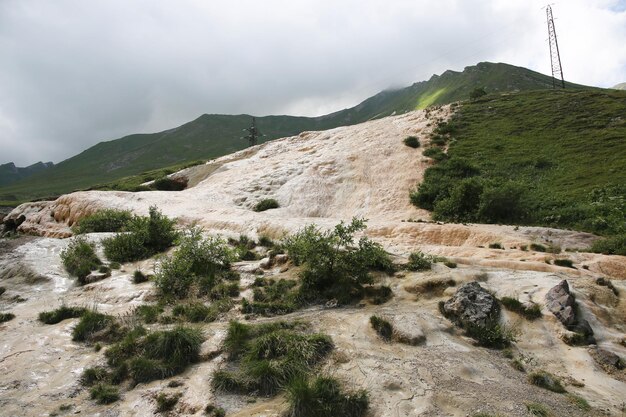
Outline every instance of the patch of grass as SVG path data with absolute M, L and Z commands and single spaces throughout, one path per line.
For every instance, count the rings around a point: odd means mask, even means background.
M 550 417 L 551 415 L 550 411 L 549 410 L 545 405 L 538 403 L 526 403 L 526 407 L 528 411 L 532 416 L 539 417 Z
M 147 258 L 165 250 L 170 247 L 178 236 L 178 234 L 174 229 L 175 222 L 162 214 L 155 205 L 149 208 L 149 217 L 134 216 L 126 226 L 127 232 L 117 234 L 116 236 L 109 238 L 103 240 L 104 252 L 107 258 L 112 261 L 119 262 L 125 262 L 134 261 Z
M 87 386 L 92 386 L 96 384 L 105 383 L 110 382 L 110 376 L 108 372 L 105 368 L 101 367 L 92 367 L 84 370 L 81 376 L 80 381 L 82 385 Z
M 166 176 L 164 176 L 157 179 L 151 184 L 150 188 L 157 190 L 164 191 L 181 191 L 187 188 L 188 179 L 184 177 L 173 178 Z
M 299 296 L 300 300 L 309 301 L 335 299 L 341 304 L 361 299 L 364 294 L 363 284 L 372 284 L 371 270 L 393 271 L 393 266 L 390 257 L 380 245 L 363 236 L 355 245 L 354 234 L 365 229 L 365 220 L 353 218 L 350 224 L 340 223 L 333 230 L 323 231 L 319 229 L 314 225 L 310 225 L 284 240 L 284 245 L 294 263 L 303 267 L 299 276 L 300 280 Z
M 204 414 L 209 417 L 225 417 L 226 415 L 225 410 L 212 404 L 208 404 L 205 408 L 204 410 Z
M 82 218 L 72 227 L 72 231 L 77 234 L 107 232 L 120 232 L 129 224 L 132 218 L 131 212 L 111 209 L 104 209 Z
M 420 143 L 418 138 L 414 136 L 407 136 L 403 141 L 404 144 L 409 147 L 414 148 L 418 148 L 420 147 Z
M 89 310 L 83 307 L 73 307 L 62 305 L 62 306 L 52 311 L 40 312 L 38 316 L 39 321 L 45 324 L 56 324 L 64 320 L 72 318 L 79 318 Z
M 387 302 L 393 297 L 393 293 L 392 289 L 388 286 L 384 285 L 379 285 L 375 286 L 368 286 L 364 287 L 365 293 L 365 297 L 371 302 L 376 305 L 383 304 Z
M 548 390 L 553 392 L 560 393 L 565 393 L 566 391 L 561 382 L 557 377 L 547 372 L 543 371 L 537 371 L 529 374 L 528 378 L 530 383 L 537 386 Z
M 455 268 L 457 268 L 457 263 L 450 261 L 445 261 L 444 264 L 446 267 L 454 269 Z
M 374 315 L 370 317 L 370 323 L 372 327 L 380 337 L 384 340 L 388 342 L 392 340 L 393 335 L 394 331 L 393 326 L 389 321 L 379 316 Z
M 119 270 L 121 268 L 121 264 L 118 262 L 113 262 L 109 263 L 109 268 L 112 270 Z
M 530 249 L 533 251 L 540 252 L 547 252 L 547 248 L 544 245 L 535 243 L 531 243 L 530 245 Z
M 561 266 L 561 267 L 574 268 L 573 263 L 571 260 L 567 259 L 555 259 L 554 261 L 554 265 Z
M 104 265 L 100 265 L 98 268 L 98 272 L 105 274 L 109 274 L 110 275 L 111 270 L 108 266 Z
M 369 395 L 364 389 L 356 392 L 345 392 L 338 381 L 331 377 L 319 376 L 310 381 L 303 378 L 294 378 L 288 385 L 286 389 L 289 407 L 285 415 L 287 417 L 333 417 L 337 416 L 354 417 L 360 417 L 365 415 L 369 407 Z
M 465 329 L 467 336 L 471 337 L 476 340 L 479 345 L 485 347 L 497 349 L 502 349 L 510 346 L 512 342 L 516 341 L 516 336 L 514 331 L 503 324 L 497 323 L 495 320 L 487 322 L 485 326 L 478 325 L 466 324 L 462 327 Z
M 293 323 L 277 322 L 253 326 L 231 321 L 223 346 L 234 370 L 218 370 L 213 374 L 212 385 L 214 389 L 224 391 L 246 393 L 258 392 L 262 395 L 273 395 L 298 377 L 306 377 L 322 359 L 328 355 L 334 346 L 330 337 L 320 334 L 308 334 L 304 332 L 302 323 Z
M 72 330 L 72 341 L 91 341 L 97 333 L 104 333 L 100 336 L 107 338 L 111 336 L 115 333 L 115 321 L 112 316 L 104 314 L 92 310 L 88 310 L 83 313 L 79 322 Z
M 434 146 L 432 146 L 427 148 L 423 151 L 423 155 L 432 159 L 438 162 L 443 161 L 447 159 L 447 155 L 441 148 Z M 413 196 L 412 194 L 411 199 L 413 202 Z M 417 192 L 415 192 L 416 194 L 416 198 L 417 196 Z
M 133 279 L 132 279 L 134 284 L 138 284 L 143 283 L 148 281 L 148 277 L 139 270 L 135 270 L 133 274 Z
M 500 244 L 502 243 L 495 242 L 497 243 L 492 243 L 487 246 L 491 249 L 499 249 L 503 250 L 505 248 Z
M 409 292 L 420 295 L 437 296 L 441 296 L 447 287 L 453 287 L 456 285 L 456 281 L 452 279 L 431 279 L 417 284 L 409 287 L 404 288 Z
M 209 297 L 213 300 L 220 300 L 232 297 L 238 297 L 240 292 L 240 288 L 238 282 L 221 282 L 212 288 L 209 293 Z
M 608 255 L 619 255 L 626 256 L 626 232 L 623 232 L 615 236 L 598 240 L 593 243 L 590 249 L 592 252 L 605 254 Z
M 78 278 L 79 283 L 83 284 L 85 283 L 84 279 L 90 274 L 92 270 L 96 270 L 102 263 L 95 253 L 95 248 L 93 244 L 88 242 L 82 237 L 75 237 L 61 253 L 61 259 L 65 269 L 69 274 Z
M 500 301 L 504 307 L 508 310 L 513 311 L 521 315 L 527 319 L 532 321 L 542 316 L 541 312 L 541 308 L 538 304 L 534 304 L 530 307 L 525 306 L 518 300 L 514 298 L 510 297 L 501 297 Z
M 157 407 L 156 411 L 160 413 L 164 413 L 173 410 L 179 400 L 183 394 L 179 393 L 169 395 L 165 393 L 160 393 L 156 398 Z
M 113 386 L 106 384 L 98 384 L 91 388 L 90 395 L 91 399 L 95 400 L 99 404 L 109 404 L 118 401 L 120 398 L 119 392 L 117 388 Z
M 409 256 L 409 261 L 407 265 L 407 269 L 411 271 L 421 271 L 430 270 L 432 266 L 432 257 L 420 251 L 415 251 L 417 252 L 412 252 Z
M 279 208 L 279 204 L 277 200 L 273 199 L 265 199 L 260 201 L 254 206 L 254 211 L 258 212 L 262 212 L 270 209 L 274 209 Z
M 16 316 L 12 313 L 0 313 L 0 323 L 3 323 L 11 320 L 15 318 Z
M 565 396 L 567 396 L 568 401 L 577 406 L 580 410 L 585 411 L 590 411 L 591 407 L 589 403 L 583 398 L 575 394 L 569 393 Z
M 160 314 L 163 313 L 163 308 L 158 305 L 152 305 L 144 304 L 137 307 L 134 312 L 141 320 L 147 324 L 150 324 L 158 322 Z
M 568 91 L 537 91 L 485 97 L 463 105 L 452 120 L 456 126 L 448 152 L 450 157 L 427 170 L 423 182 L 411 200 L 421 207 L 433 211 L 434 220 L 444 220 L 536 225 L 582 230 L 608 236 L 622 234 L 626 228 L 626 218 L 622 215 L 626 210 L 626 174 L 622 168 L 626 144 L 618 139 L 626 136 L 626 123 L 621 116 L 626 112 L 626 92 Z M 590 153 L 582 152 L 593 141 L 594 146 Z M 457 170 L 461 166 L 472 167 L 472 170 Z
M 511 366 L 515 369 L 521 372 L 525 372 L 525 368 L 522 362 L 518 359 L 512 359 L 510 362 Z

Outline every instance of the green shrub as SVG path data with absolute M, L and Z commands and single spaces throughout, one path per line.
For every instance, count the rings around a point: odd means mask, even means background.
M 235 259 L 234 253 L 222 239 L 213 237 L 203 238 L 201 230 L 197 228 L 191 228 L 181 238 L 180 246 L 172 256 L 163 260 L 160 265 L 155 277 L 155 283 L 162 296 L 180 298 L 186 298 L 194 286 L 197 291 L 197 295 L 201 296 L 209 294 L 214 285 L 216 285 L 221 277 L 227 275 L 230 265 Z
M 487 322 L 484 326 L 480 325 L 476 325 L 469 323 L 464 324 L 463 327 L 465 329 L 467 336 L 471 337 L 477 341 L 480 346 L 498 349 L 502 349 L 510 346 L 512 342 L 516 341 L 515 333 L 510 329 L 504 325 L 493 320 Z
M 15 315 L 12 313 L 0 313 L 0 323 L 3 323 L 11 320 L 15 318 Z
M 70 243 L 61 253 L 61 260 L 67 272 L 71 275 L 77 277 L 80 283 L 84 283 L 85 277 L 91 273 L 91 271 L 96 269 L 102 264 L 95 252 L 94 245 L 88 242 L 82 237 L 75 237 Z
M 387 320 L 379 316 L 374 315 L 370 317 L 370 323 L 372 327 L 381 338 L 386 341 L 391 341 L 393 334 L 393 327 L 391 323 Z
M 254 211 L 258 212 L 262 212 L 270 209 L 274 209 L 279 207 L 279 204 L 277 200 L 273 199 L 265 199 L 260 201 L 255 205 L 254 210 Z
M 100 265 L 98 268 L 98 272 L 105 274 L 108 274 L 110 276 L 111 269 L 107 266 L 103 265 Z
M 208 307 L 201 303 L 195 302 L 185 304 L 178 304 L 173 308 L 172 313 L 175 316 L 183 316 L 187 321 L 194 322 L 201 322 L 206 320 L 212 310 Z
M 555 259 L 554 261 L 554 265 L 560 266 L 562 267 L 575 268 L 572 261 L 568 259 Z
M 87 233 L 112 232 L 118 232 L 123 230 L 132 219 L 132 215 L 130 211 L 125 211 L 110 209 L 104 209 L 82 218 L 72 227 L 73 232 L 78 234 Z
M 441 148 L 433 146 L 427 148 L 423 151 L 423 155 L 432 159 L 438 162 L 445 161 L 443 160 L 447 159 L 447 155 Z
M 545 389 L 558 393 L 563 393 L 567 391 L 565 389 L 558 378 L 551 374 L 547 372 L 541 371 L 530 373 L 528 377 L 530 383 Z
M 533 251 L 540 252 L 546 252 L 547 250 L 545 246 L 540 244 L 535 243 L 531 243 L 530 245 L 530 249 Z
M 587 401 L 583 398 L 575 394 L 567 394 L 567 397 L 568 401 L 577 406 L 580 410 L 585 411 L 590 411 L 591 407 Z
M 72 341 L 89 341 L 95 333 L 101 332 L 114 324 L 114 317 L 91 310 L 88 310 L 83 313 L 79 322 L 72 330 Z
M 409 292 L 414 293 L 420 295 L 441 296 L 447 287 L 453 287 L 456 285 L 456 281 L 452 279 L 431 279 L 426 281 L 422 282 L 410 287 L 404 288 Z
M 450 261 L 445 261 L 444 264 L 446 267 L 454 269 L 455 268 L 457 268 L 457 263 Z
M 231 297 L 235 297 L 239 296 L 240 289 L 238 283 L 234 282 L 228 283 L 222 282 L 222 283 L 215 285 L 211 290 L 209 294 L 212 300 L 219 300 Z
M 169 395 L 165 393 L 160 393 L 156 398 L 157 407 L 156 411 L 160 413 L 164 413 L 173 410 L 181 397 L 183 395 L 179 393 Z
M 81 376 L 80 381 L 82 385 L 89 386 L 93 386 L 94 384 L 98 384 L 108 382 L 110 378 L 108 371 L 102 367 L 92 367 L 84 370 Z
M 432 256 L 427 255 L 420 251 L 412 252 L 409 256 L 409 261 L 407 265 L 407 269 L 411 271 L 421 271 L 430 270 L 432 266 Z
M 151 184 L 151 188 L 154 189 L 164 191 L 180 191 L 184 190 L 187 186 L 188 182 L 187 178 L 183 177 L 177 178 L 172 178 L 165 176 L 157 179 Z
M 109 260 L 119 262 L 123 262 L 134 261 L 146 258 L 163 251 L 171 246 L 178 235 L 174 228 L 174 221 L 162 215 L 155 206 L 149 207 L 149 217 L 143 217 L 135 216 L 126 226 L 127 233 L 120 233 L 113 237 L 103 240 L 104 252 Z
M 383 285 L 377 286 L 365 286 L 365 295 L 373 304 L 378 305 L 385 303 L 390 300 L 393 296 L 393 291 L 389 286 Z
M 48 311 L 39 313 L 38 318 L 42 323 L 49 324 L 56 324 L 66 319 L 74 318 L 78 318 L 87 312 L 87 309 L 83 307 L 71 307 L 64 305 L 52 311 Z
M 323 376 L 319 376 L 309 382 L 304 378 L 294 378 L 287 386 L 287 399 L 289 407 L 285 415 L 287 417 L 333 417 L 337 416 L 350 417 L 360 417 L 365 415 L 369 406 L 369 396 L 365 390 L 354 392 L 344 392 L 339 382 L 334 378 Z
M 626 256 L 626 233 L 621 233 L 621 234 L 611 237 L 598 240 L 593 243 L 590 249 L 592 252 L 605 254 L 608 255 L 619 255 Z
M 500 301 L 504 307 L 508 310 L 513 311 L 521 315 L 527 319 L 532 321 L 542 316 L 541 308 L 538 304 L 534 304 L 530 307 L 525 306 L 518 300 L 514 298 L 508 297 L 501 297 Z
M 91 399 L 95 400 L 99 404 L 109 404 L 118 401 L 120 397 L 118 389 L 116 387 L 106 384 L 98 384 L 91 389 L 90 392 Z
M 363 236 L 355 246 L 353 235 L 357 232 L 365 229 L 365 220 L 353 218 L 351 223 L 346 225 L 342 222 L 332 230 L 322 231 L 314 225 L 310 225 L 284 240 L 284 245 L 294 263 L 304 266 L 299 276 L 301 285 L 299 289 L 299 297 L 303 300 L 330 299 L 337 299 L 339 303 L 346 303 L 363 297 L 363 284 L 371 283 L 370 270 L 392 270 L 392 264 L 388 254 L 383 250 L 382 246 Z
M 282 389 L 290 382 L 299 377 L 305 377 L 333 348 L 332 340 L 328 336 L 320 334 L 306 334 L 299 330 L 303 325 L 299 323 L 291 323 L 277 322 L 253 326 L 231 321 L 223 346 L 225 351 L 229 354 L 228 361 L 233 362 L 233 371 L 219 370 L 214 373 L 212 381 L 212 388 L 223 391 L 246 393 L 257 392 L 263 395 L 272 395 Z
M 499 249 L 504 250 L 504 248 L 501 243 L 495 242 L 497 243 L 492 243 L 487 246 L 491 249 Z
M 403 140 L 403 143 L 407 146 L 413 148 L 418 148 L 420 147 L 420 143 L 418 138 L 414 136 L 409 136 Z
M 226 415 L 225 410 L 212 404 L 208 404 L 205 408 L 204 410 L 204 414 L 209 417 L 225 417 Z
M 133 282 L 134 284 L 138 284 L 149 281 L 148 280 L 148 277 L 139 270 L 135 270 L 133 274 Z
M 484 88 L 482 87 L 478 87 L 476 88 L 470 92 L 469 98 L 473 101 L 479 99 L 479 98 L 484 96 L 487 94 Z
M 150 324 L 158 322 L 159 316 L 163 311 L 163 308 L 157 305 L 148 305 L 144 304 L 137 307 L 134 311 L 136 315 L 140 317 L 145 323 Z
M 109 268 L 113 270 L 119 270 L 121 268 L 121 264 L 118 262 L 113 262 L 109 263 Z
M 521 361 L 518 359 L 512 359 L 510 363 L 513 368 L 521 372 L 525 372 L 525 368 Z
M 535 417 L 550 417 L 551 415 L 550 411 L 548 409 L 545 405 L 538 403 L 526 403 L 526 407 L 530 414 Z

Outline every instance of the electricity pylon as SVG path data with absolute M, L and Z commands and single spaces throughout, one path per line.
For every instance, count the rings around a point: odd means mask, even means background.
M 559 79 L 561 88 L 565 88 L 565 86 L 562 68 L 555 27 L 551 6 L 549 4 L 546 8 L 548 29 L 549 33 L 549 41 L 551 65 L 552 72 L 553 88 L 557 88 L 557 84 Z

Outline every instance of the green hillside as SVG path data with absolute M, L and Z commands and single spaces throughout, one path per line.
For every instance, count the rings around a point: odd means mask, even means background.
M 38 162 L 26 167 L 18 167 L 12 162 L 0 165 L 0 186 L 5 186 L 13 183 L 33 175 L 38 172 L 48 169 L 54 165 L 52 162 L 42 163 L 44 162 Z
M 606 90 L 556 90 L 524 92 L 504 95 L 489 95 L 475 101 L 463 104 L 445 130 L 450 134 L 447 157 L 426 172 L 424 182 L 411 196 L 415 205 L 432 210 L 436 219 L 471 222 L 543 225 L 588 231 L 606 235 L 621 235 L 626 231 L 626 91 Z
M 208 115 L 204 114 L 195 120 L 173 129 L 153 134 L 135 134 L 115 140 L 100 143 L 56 165 L 44 173 L 35 175 L 0 189 L 0 203 L 15 204 L 21 201 L 57 195 L 90 187 L 147 171 L 197 160 L 218 157 L 244 148 L 247 144 L 241 138 L 243 129 L 250 125 L 251 115 Z M 267 116 L 257 118 L 258 127 L 265 135 L 263 141 L 297 134 L 307 130 L 321 130 L 359 123 L 372 119 L 425 107 L 434 104 L 441 104 L 466 99 L 475 87 L 484 87 L 489 93 L 520 90 L 552 89 L 552 81 L 550 77 L 526 69 L 505 64 L 481 63 L 475 66 L 468 67 L 462 72 L 447 71 L 440 75 L 406 88 L 381 92 L 354 107 L 319 117 Z M 581 87 L 572 84 L 568 87 Z

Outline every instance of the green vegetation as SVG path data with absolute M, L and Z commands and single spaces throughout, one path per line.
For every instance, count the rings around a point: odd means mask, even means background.
M 550 411 L 549 410 L 545 405 L 538 403 L 527 403 L 526 405 L 527 409 L 532 416 L 539 417 L 550 417 L 551 415 Z
M 380 245 L 363 236 L 355 246 L 353 236 L 357 232 L 365 229 L 365 220 L 354 218 L 350 224 L 340 223 L 333 230 L 322 231 L 314 225 L 310 225 L 293 235 L 285 239 L 284 246 L 295 264 L 303 266 L 300 278 L 299 298 L 304 301 L 309 301 L 335 299 L 340 303 L 347 303 L 360 299 L 364 296 L 363 284 L 372 284 L 369 270 L 393 271 L 393 265 L 389 256 Z
M 269 316 L 287 314 L 294 311 L 301 305 L 302 301 L 299 296 L 299 293 L 296 287 L 298 283 L 296 281 L 281 279 L 277 281 L 273 279 L 256 278 L 255 283 L 255 287 L 253 290 L 253 302 L 248 302 L 245 298 L 242 302 L 242 306 L 241 311 L 246 314 L 255 314 Z
M 447 267 L 452 269 L 457 268 L 457 263 L 450 261 L 445 261 L 444 264 Z
M 286 413 L 285 417 L 333 417 L 337 416 L 354 417 L 360 417 L 365 415 L 369 406 L 369 396 L 365 390 L 354 392 L 344 392 L 339 382 L 334 378 L 323 376 L 319 376 L 310 381 L 303 378 L 295 378 L 288 385 L 286 389 L 289 408 Z
M 407 265 L 407 269 L 411 271 L 421 271 L 430 270 L 432 265 L 433 260 L 432 256 L 426 254 L 420 251 L 415 251 L 417 252 L 412 252 L 409 256 L 409 261 Z
M 95 400 L 99 404 L 109 404 L 118 401 L 120 397 L 118 389 L 116 387 L 106 384 L 99 384 L 90 389 L 90 395 L 91 399 Z
M 609 255 L 619 255 L 626 256 L 626 232 L 622 232 L 615 236 L 595 241 L 591 247 L 591 252 L 601 253 Z
M 3 323 L 11 320 L 15 318 L 15 315 L 12 313 L 0 313 L 0 323 Z
M 479 346 L 497 349 L 502 349 L 510 346 L 512 342 L 516 341 L 516 335 L 514 331 L 503 324 L 501 324 L 494 320 L 487 322 L 485 326 L 475 325 L 469 323 L 462 325 L 466 332 L 467 336 L 471 337 L 476 340 Z
M 484 88 L 480 87 L 476 87 L 470 94 L 469 97 L 471 100 L 475 100 L 486 95 L 487 94 Z
M 61 260 L 67 272 L 71 275 L 77 277 L 80 284 L 85 284 L 85 278 L 90 274 L 92 270 L 96 270 L 102 263 L 96 254 L 94 245 L 86 240 L 82 237 L 75 237 L 61 253 Z
M 159 315 L 165 310 L 159 305 L 154 305 L 142 304 L 134 309 L 134 314 L 138 316 L 141 320 L 147 324 L 156 323 L 159 319 Z
M 558 393 L 565 393 L 566 391 L 558 378 L 551 374 L 547 372 L 543 371 L 538 371 L 532 373 L 528 375 L 529 382 L 532 384 L 551 391 Z
M 534 304 L 530 307 L 526 307 L 518 300 L 514 298 L 510 297 L 501 297 L 500 301 L 504 307 L 508 310 L 513 311 L 521 315 L 527 319 L 532 321 L 542 316 L 541 308 L 538 304 Z
M 569 393 L 567 395 L 568 402 L 569 401 L 578 407 L 580 410 L 585 411 L 590 411 L 591 407 L 589 403 L 583 398 L 575 394 Z
M 153 183 L 151 188 L 162 191 L 182 191 L 187 187 L 188 181 L 186 178 L 172 178 L 165 176 L 156 179 Z
M 38 318 L 42 323 L 47 324 L 56 324 L 64 320 L 72 318 L 78 318 L 85 314 L 88 310 L 83 307 L 72 307 L 64 305 L 56 309 L 51 311 L 47 311 L 39 313 Z
M 224 409 L 220 407 L 216 407 L 216 406 L 212 404 L 208 404 L 205 408 L 204 410 L 204 414 L 209 417 L 225 417 L 226 415 L 225 411 Z
M 407 146 L 413 148 L 418 148 L 420 147 L 420 143 L 418 138 L 414 136 L 409 136 L 403 140 L 403 143 Z
M 122 231 L 131 220 L 132 216 L 130 211 L 125 211 L 109 209 L 101 210 L 80 219 L 72 228 L 73 232 L 77 234 L 87 233 L 110 232 L 117 232 Z
M 93 368 L 88 368 L 84 370 L 81 376 L 80 381 L 82 385 L 88 386 L 92 386 L 96 384 L 102 383 L 107 381 L 109 377 L 109 373 L 105 368 L 101 367 L 91 367 Z
M 332 340 L 326 335 L 305 333 L 306 325 L 298 322 L 277 322 L 255 325 L 248 325 L 234 321 L 229 324 L 228 332 L 223 345 L 224 351 L 229 354 L 230 370 L 220 369 L 213 374 L 212 385 L 215 390 L 243 393 L 258 393 L 262 395 L 273 395 L 298 378 L 306 378 L 319 362 L 327 356 L 333 348 Z
M 499 249 L 503 250 L 504 249 L 501 243 L 492 243 L 487 246 L 491 249 Z
M 372 327 L 381 338 L 386 341 L 391 341 L 394 332 L 393 325 L 387 320 L 379 316 L 374 315 L 370 317 L 370 323 Z
M 454 139 L 448 150 L 449 159 L 443 160 L 426 171 L 423 183 L 411 195 L 412 202 L 418 206 L 433 211 L 434 220 L 539 225 L 578 229 L 609 236 L 622 236 L 626 230 L 626 172 L 622 167 L 626 152 L 626 142 L 620 139 L 626 136 L 626 121 L 622 116 L 626 111 L 626 93 L 615 91 L 590 91 L 560 90 L 524 92 L 500 96 L 486 96 L 465 104 L 448 124 L 454 126 L 451 135 Z
M 196 164 L 197 158 L 210 159 L 243 149 L 247 144 L 239 139 L 242 129 L 249 127 L 251 117 L 247 115 L 221 115 L 213 114 L 202 116 L 177 128 L 151 134 L 135 134 L 119 139 L 102 142 L 44 171 L 0 189 L 0 199 L 11 205 L 41 197 L 53 196 L 88 187 L 99 189 L 142 191 L 148 190 L 142 183 L 168 175 L 186 166 Z M 552 89 L 552 78 L 526 69 L 505 64 L 497 64 L 484 62 L 460 72 L 448 71 L 427 81 L 414 84 L 406 88 L 382 92 L 364 101 L 357 106 L 328 115 L 314 118 L 285 116 L 257 117 L 257 126 L 265 135 L 262 141 L 295 135 L 304 131 L 323 130 L 383 117 L 433 105 L 448 103 L 466 99 L 474 88 L 483 87 L 488 91 L 498 91 Z M 579 87 L 567 82 L 568 91 Z M 586 117 L 596 114 L 592 109 Z M 477 100 L 478 104 L 487 97 Z
M 147 258 L 168 248 L 173 244 L 178 235 L 174 228 L 175 221 L 172 220 L 163 215 L 154 205 L 149 210 L 149 217 L 134 216 L 126 226 L 127 232 L 117 234 L 116 236 L 103 240 L 104 252 L 107 258 L 112 261 L 119 262 L 123 262 L 134 261 Z
M 72 331 L 72 341 L 92 341 L 98 333 L 98 339 L 106 339 L 112 337 L 116 331 L 115 321 L 112 316 L 104 314 L 91 310 L 87 310 L 82 314 L 79 322 Z
M 440 162 L 446 159 L 447 159 L 447 155 L 441 148 L 433 146 L 427 148 L 423 151 L 423 155 L 432 159 L 438 162 Z M 411 198 L 412 201 L 415 205 L 414 197 L 412 193 Z
M 547 248 L 544 245 L 533 243 L 531 245 L 530 243 L 530 248 L 532 251 L 541 252 L 547 252 Z
M 191 295 L 200 297 L 208 296 L 216 285 L 228 274 L 230 265 L 235 259 L 234 253 L 223 239 L 213 237 L 203 238 L 201 230 L 197 228 L 191 228 L 184 233 L 180 240 L 180 245 L 174 254 L 162 261 L 155 276 L 155 284 L 161 295 L 167 298 L 185 298 Z
M 452 279 L 431 279 L 426 281 L 421 282 L 413 286 L 408 287 L 404 288 L 409 292 L 420 295 L 437 296 L 441 296 L 447 287 L 453 287 L 456 285 L 456 281 Z
M 179 393 L 169 395 L 165 393 L 160 393 L 156 398 L 157 407 L 156 411 L 160 413 L 164 413 L 173 410 L 179 400 L 183 394 Z
M 279 207 L 279 204 L 277 200 L 273 199 L 265 199 L 260 201 L 255 205 L 254 210 L 254 211 L 258 212 L 262 212 L 270 209 L 274 209 Z
M 554 261 L 554 265 L 560 266 L 563 267 L 574 268 L 573 263 L 570 259 L 555 259 Z

